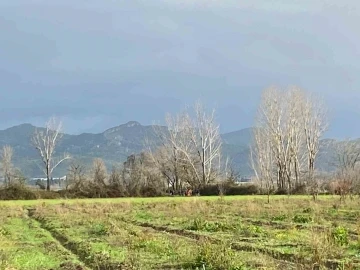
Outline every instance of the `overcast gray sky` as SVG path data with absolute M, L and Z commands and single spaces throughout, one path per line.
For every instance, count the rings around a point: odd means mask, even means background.
M 41 125 L 51 115 L 61 115 L 68 133 L 98 132 L 134 119 L 145 125 L 163 119 L 166 112 L 175 112 L 199 99 L 218 109 L 218 117 L 223 132 L 241 129 L 252 125 L 261 90 L 270 85 L 297 85 L 324 97 L 330 112 L 331 124 L 328 137 L 360 137 L 360 37 L 359 33 L 360 17 L 360 2 L 355 0 L 341 1 L 301 0 L 251 0 L 247 1 L 231 0 L 75 0 L 0 0 L 0 96 L 1 104 L 0 129 L 26 122 Z

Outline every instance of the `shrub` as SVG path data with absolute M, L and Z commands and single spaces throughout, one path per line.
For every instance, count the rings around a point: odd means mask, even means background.
M 259 193 L 259 189 L 257 185 L 251 184 L 241 184 L 241 185 L 229 187 L 227 191 L 227 195 L 254 195 Z
M 274 194 L 277 195 L 287 195 L 288 193 L 289 192 L 285 189 L 282 189 L 280 188 L 276 190 Z
M 292 189 L 291 194 L 298 195 L 303 195 L 307 194 L 307 189 L 305 184 L 300 184 L 298 185 L 297 185 Z
M 231 183 L 225 183 L 223 189 L 225 193 L 224 195 L 250 195 L 259 194 L 259 189 L 257 185 L 251 184 L 247 184 L 235 185 Z M 219 195 L 219 187 L 216 185 L 209 185 L 202 187 L 199 191 L 201 196 L 215 196 Z
M 201 195 L 204 196 L 215 196 L 219 195 L 219 189 L 217 185 L 208 185 L 203 187 L 199 190 Z
M 0 190 L 0 200 L 31 200 L 38 199 L 38 197 L 35 191 L 27 188 L 21 185 L 11 185 L 11 186 L 1 189 Z
M 54 191 L 37 190 L 36 190 L 34 191 L 33 191 L 36 195 L 38 199 L 60 199 L 61 197 L 59 193 Z
M 140 195 L 144 197 L 153 197 L 162 196 L 164 195 L 162 191 L 161 190 L 151 186 L 145 186 L 147 187 L 142 187 L 140 191 Z

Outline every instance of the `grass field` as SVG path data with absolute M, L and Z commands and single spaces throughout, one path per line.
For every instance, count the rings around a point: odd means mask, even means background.
M 359 232 L 360 202 L 358 198 L 339 205 L 339 197 L 320 197 L 316 203 L 306 196 L 287 197 L 283 196 L 272 196 L 270 204 L 266 204 L 266 197 L 256 196 L 243 196 L 241 197 L 211 197 L 131 199 L 96 199 L 74 200 L 22 201 L 0 201 L 0 270 L 13 269 L 167 269 L 360 269 L 360 245 Z

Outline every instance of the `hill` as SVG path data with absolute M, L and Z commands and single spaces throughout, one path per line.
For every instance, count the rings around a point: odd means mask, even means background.
M 102 158 L 110 170 L 112 165 L 122 163 L 129 155 L 141 152 L 144 148 L 146 138 L 153 140 L 156 138 L 153 130 L 153 126 L 144 126 L 134 120 L 130 122 L 114 127 L 97 134 L 85 133 L 78 135 L 65 134 L 59 144 L 57 150 L 57 155 L 65 152 L 70 153 L 75 159 L 80 160 L 85 166 L 90 166 L 94 158 Z M 43 177 L 43 173 L 41 169 L 39 156 L 31 144 L 31 138 L 37 127 L 30 124 L 23 124 L 0 131 L 0 148 L 4 145 L 11 145 L 14 149 L 14 164 L 23 171 L 24 175 L 28 177 Z M 229 156 L 236 169 L 244 176 L 252 175 L 249 157 L 253 131 L 252 127 L 220 135 L 223 140 L 223 156 Z M 331 157 L 337 142 L 334 140 L 323 140 L 323 146 L 318 163 L 319 167 L 323 170 L 332 170 L 331 161 Z M 66 174 L 69 163 L 63 163 L 54 173 L 54 177 L 60 177 Z

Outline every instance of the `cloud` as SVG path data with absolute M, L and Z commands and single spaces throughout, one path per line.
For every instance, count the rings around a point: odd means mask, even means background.
M 100 115 L 108 125 L 117 124 L 121 121 L 136 120 L 147 123 L 157 120 L 167 111 L 174 110 L 199 98 L 203 98 L 209 104 L 217 103 L 225 113 L 220 112 L 225 129 L 236 129 L 250 125 L 260 91 L 270 84 L 296 84 L 310 91 L 323 94 L 328 102 L 341 115 L 349 107 L 355 116 L 360 111 L 353 101 L 360 98 L 360 82 L 358 78 L 360 58 L 358 27 L 360 23 L 359 3 L 355 1 L 314 1 L 256 0 L 248 1 L 228 0 L 208 1 L 142 0 L 126 1 L 64 0 L 44 1 L 2 0 L 0 6 L 0 95 L 4 112 L 0 120 L 11 117 L 17 121 L 45 118 L 49 114 L 56 113 L 74 119 L 98 119 L 95 115 Z M 88 120 L 74 124 L 73 129 L 85 130 L 93 128 Z M 239 114 L 244 111 L 244 119 L 238 123 L 226 115 Z M 336 125 L 340 131 L 342 123 L 338 121 Z

